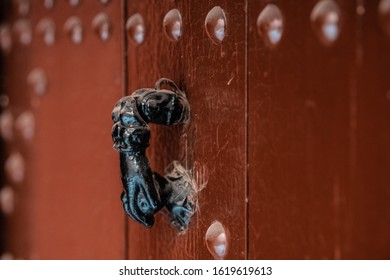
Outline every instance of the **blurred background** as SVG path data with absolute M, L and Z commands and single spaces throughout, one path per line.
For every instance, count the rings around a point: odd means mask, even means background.
M 1 86 L 0 90 L 1 178 L 0 191 L 0 259 L 390 259 L 390 0 L 214 0 L 1 0 L 0 5 Z M 152 229 L 146 229 L 129 219 L 122 210 L 118 153 L 112 150 L 111 129 L 111 112 L 117 100 L 139 88 L 151 88 L 162 77 L 172 79 L 187 94 L 191 108 L 191 121 L 187 127 L 152 127 L 152 139 L 148 152 L 152 168 L 161 174 L 172 161 L 179 160 L 192 176 L 198 187 L 198 208 L 188 231 L 180 235 L 163 212 L 156 215 L 156 223 Z

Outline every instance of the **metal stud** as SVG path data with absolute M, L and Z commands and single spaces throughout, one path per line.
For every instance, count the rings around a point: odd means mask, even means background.
M 52 19 L 47 18 L 43 18 L 45 19 L 40 20 L 38 24 L 36 29 L 39 34 L 41 34 L 43 41 L 46 45 L 53 45 L 55 42 L 55 24 Z
M 92 22 L 92 26 L 96 34 L 100 37 L 102 41 L 106 41 L 109 39 L 111 32 L 112 26 L 107 14 L 103 13 L 98 13 L 94 18 Z
M 69 39 L 75 44 L 81 44 L 83 40 L 83 29 L 81 21 L 78 17 L 73 16 L 73 17 L 68 18 L 64 25 L 64 29 Z

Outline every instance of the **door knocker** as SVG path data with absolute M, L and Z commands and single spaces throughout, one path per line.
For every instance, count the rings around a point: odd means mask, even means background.
M 146 149 L 149 145 L 150 133 L 148 123 L 155 123 L 161 125 L 173 125 L 188 122 L 190 114 L 190 107 L 185 94 L 177 86 L 174 82 L 168 79 L 162 78 L 157 81 L 154 89 L 148 88 L 138 89 L 129 96 L 121 98 L 116 104 L 112 112 L 112 119 L 114 123 L 112 130 L 112 137 L 114 144 L 114 149 L 120 152 L 120 166 L 123 191 L 121 198 L 125 212 L 134 220 L 150 228 L 154 223 L 154 214 L 165 206 L 168 210 L 173 222 L 181 232 L 186 229 L 195 211 L 196 203 L 196 193 L 191 179 L 188 173 L 178 162 L 174 162 L 166 176 L 162 176 L 152 171 L 146 153 Z M 160 89 L 164 84 L 172 90 Z

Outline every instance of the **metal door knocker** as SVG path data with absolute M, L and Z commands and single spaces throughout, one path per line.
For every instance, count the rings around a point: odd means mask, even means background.
M 120 152 L 120 163 L 121 177 L 124 190 L 121 196 L 125 212 L 134 220 L 148 227 L 154 225 L 154 214 L 165 206 L 170 213 L 172 222 L 182 231 L 188 227 L 191 218 L 195 211 L 196 203 L 196 195 L 191 178 L 184 168 L 177 162 L 173 163 L 168 174 L 164 177 L 152 171 L 146 153 L 146 149 L 149 145 L 150 133 L 148 123 L 155 123 L 161 125 L 173 125 L 187 122 L 190 115 L 190 109 L 188 101 L 185 95 L 174 82 L 168 79 L 163 78 L 157 81 L 154 89 L 148 88 L 138 89 L 129 96 L 121 98 L 116 104 L 112 112 L 112 119 L 114 123 L 112 130 L 112 137 L 114 144 L 114 149 Z M 164 84 L 172 90 L 161 89 Z

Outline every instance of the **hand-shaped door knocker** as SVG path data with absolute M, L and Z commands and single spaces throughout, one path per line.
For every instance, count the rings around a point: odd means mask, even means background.
M 196 204 L 196 193 L 193 187 L 192 181 L 184 168 L 178 163 L 173 163 L 173 170 L 164 177 L 151 170 L 149 162 L 145 152 L 149 145 L 150 133 L 148 123 L 155 123 L 161 125 L 171 125 L 178 124 L 188 121 L 190 108 L 187 98 L 174 82 L 168 79 L 163 78 L 157 81 L 154 89 L 146 88 L 137 90 L 130 95 L 122 98 L 117 102 L 112 112 L 112 119 L 114 123 L 112 130 L 112 137 L 114 144 L 114 149 L 120 152 L 120 163 L 121 177 L 124 190 L 121 197 L 125 211 L 131 218 L 150 228 L 154 223 L 154 214 L 165 206 L 170 213 L 172 222 L 181 230 L 187 229 L 191 217 L 194 213 Z M 164 84 L 173 90 L 160 89 Z

